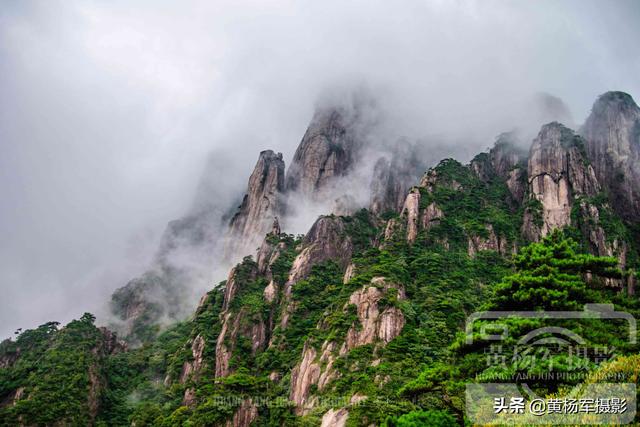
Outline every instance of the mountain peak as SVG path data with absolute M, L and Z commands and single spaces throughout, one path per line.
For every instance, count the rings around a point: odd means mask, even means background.
M 299 191 L 308 196 L 312 196 L 319 190 L 325 187 L 334 179 L 347 173 L 351 168 L 355 160 L 356 154 L 362 144 L 357 135 L 354 121 L 348 112 L 339 107 L 324 107 L 317 109 L 311 122 L 303 138 L 294 155 L 293 160 L 287 172 L 286 181 L 286 190 L 291 191 Z
M 640 217 L 640 146 L 640 109 L 631 96 L 627 93 L 612 91 L 601 95 L 595 102 L 590 115 L 587 119 L 581 131 L 586 141 L 586 146 L 589 157 L 594 166 L 598 179 L 607 187 L 612 204 L 619 214 L 627 220 L 637 221 Z
M 640 111 L 640 109 L 630 94 L 620 91 L 609 91 L 599 96 L 595 102 L 593 108 L 593 113 L 598 114 L 608 110 L 614 109 L 620 111 L 628 109 L 634 111 Z
M 282 208 L 279 195 L 284 189 L 284 175 L 285 165 L 281 153 L 276 153 L 270 149 L 260 152 L 258 160 L 249 180 L 247 191 L 240 206 L 231 221 L 229 231 L 230 238 L 227 242 L 225 251 L 228 256 L 237 252 L 244 253 L 249 252 L 258 244 L 260 239 L 272 228 L 274 218 L 281 213 Z

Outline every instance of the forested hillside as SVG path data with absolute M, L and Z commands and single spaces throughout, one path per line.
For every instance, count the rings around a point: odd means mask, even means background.
M 629 95 L 612 92 L 600 96 L 585 126 L 577 133 L 557 122 L 545 123 L 527 149 L 509 132 L 498 137 L 493 148 L 465 164 L 446 158 L 407 185 L 418 163 L 414 161 L 403 171 L 401 159 L 407 160 L 407 149 L 397 151 L 395 160 L 378 165 L 368 207 L 341 204 L 333 213 L 319 217 L 305 235 L 289 235 L 275 218 L 292 206 L 282 195 L 305 187 L 315 195 L 348 171 L 363 145 L 347 120 L 337 111 L 317 113 L 294 158 L 295 166 L 285 180 L 282 158 L 272 152 L 263 152 L 249 182 L 247 196 L 231 221 L 230 236 L 260 236 L 260 248 L 232 268 L 226 280 L 212 287 L 188 318 L 160 328 L 153 305 L 144 301 L 144 277 L 115 293 L 114 306 L 129 321 L 128 335 L 117 338 L 105 328 L 97 328 L 90 313 L 64 326 L 53 323 L 19 333 L 0 345 L 0 425 L 271 426 L 290 425 L 313 426 L 446 426 L 470 423 L 465 404 L 465 386 L 485 378 L 509 378 L 548 371 L 581 373 L 575 379 L 528 382 L 538 395 L 549 396 L 598 381 L 598 373 L 615 373 L 626 382 L 637 384 L 640 361 L 639 345 L 628 340 L 624 328 L 607 326 L 597 321 L 562 320 L 560 324 L 582 337 L 582 346 L 616 348 L 605 357 L 579 362 L 576 355 L 557 353 L 530 363 L 489 364 L 494 343 L 481 339 L 479 323 L 472 332 L 479 338 L 470 344 L 464 332 L 468 316 L 479 311 L 582 311 L 586 304 L 612 304 L 615 311 L 640 317 L 640 302 L 635 294 L 640 264 L 640 227 L 636 208 L 640 202 L 640 111 Z M 547 319 L 508 319 L 510 335 L 503 343 L 500 356 L 513 361 L 516 339 L 549 324 Z M 169 286 L 178 275 L 159 277 L 157 286 Z

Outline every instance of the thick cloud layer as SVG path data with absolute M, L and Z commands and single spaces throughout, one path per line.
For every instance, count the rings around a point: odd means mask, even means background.
M 539 123 L 528 123 L 529 101 L 540 91 L 563 98 L 577 123 L 583 122 L 595 97 L 606 90 L 623 90 L 640 97 L 640 5 L 636 2 L 537 1 L 531 2 L 371 1 L 235 1 L 151 2 L 27 1 L 4 3 L 0 12 L 0 338 L 20 326 L 30 327 L 50 319 L 67 320 L 86 310 L 98 311 L 112 290 L 146 267 L 165 223 L 189 210 L 207 159 L 212 152 L 219 170 L 214 179 L 221 204 L 231 203 L 242 191 L 260 149 L 281 150 L 289 161 L 318 100 L 328 89 L 339 90 L 365 85 L 381 102 L 393 135 L 442 143 L 463 160 L 490 145 L 495 135 L 516 125 L 535 128 Z

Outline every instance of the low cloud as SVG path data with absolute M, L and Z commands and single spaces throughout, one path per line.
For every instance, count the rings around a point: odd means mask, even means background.
M 520 125 L 528 136 L 538 124 L 528 122 L 529 100 L 541 91 L 562 98 L 577 125 L 583 121 L 598 93 L 619 89 L 640 97 L 639 6 L 637 2 L 560 1 L 512 2 L 484 1 L 453 2 L 445 1 L 392 3 L 387 1 L 262 2 L 236 1 L 151 2 L 31 1 L 6 3 L 0 11 L 0 243 L 0 336 L 9 336 L 17 327 L 31 327 L 48 320 L 66 321 L 88 310 L 98 311 L 111 292 L 148 268 L 167 221 L 190 213 L 203 190 L 223 209 L 239 200 L 260 149 L 282 151 L 288 165 L 318 102 L 329 91 L 365 86 L 377 96 L 387 126 L 379 138 L 384 145 L 403 137 L 420 143 L 427 152 L 455 156 L 464 161 L 491 145 L 496 135 Z M 305 219 L 294 229 L 303 231 Z

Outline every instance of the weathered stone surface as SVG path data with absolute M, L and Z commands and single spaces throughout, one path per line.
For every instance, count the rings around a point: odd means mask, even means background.
M 440 176 L 435 168 L 431 168 L 421 178 L 419 186 L 425 189 L 431 194 L 437 185 L 442 188 L 447 188 L 456 191 L 462 189 L 462 185 L 454 179 L 452 180 L 444 179 Z M 446 159 L 442 161 L 446 161 L 453 160 L 451 159 Z
M 266 301 L 270 303 L 274 302 L 276 298 L 277 294 L 277 286 L 273 280 L 271 280 L 264 290 L 263 295 Z
M 379 302 L 387 292 L 396 292 L 398 300 L 403 300 L 405 297 L 403 288 L 399 285 L 388 283 L 381 277 L 372 278 L 371 285 L 366 286 L 355 292 L 350 296 L 349 303 L 356 306 L 359 324 L 353 326 L 348 329 L 341 355 L 358 346 L 372 343 L 378 339 L 385 345 L 400 334 L 405 322 L 402 312 L 395 306 L 379 308 Z
M 252 323 L 250 337 L 252 345 L 252 351 L 254 355 L 265 343 L 267 335 L 266 327 L 263 321 Z
M 231 301 L 232 301 L 236 294 L 237 293 L 239 284 L 237 278 L 237 266 L 232 268 L 228 275 L 225 287 L 224 299 L 223 306 L 223 310 L 227 310 Z M 251 279 L 256 277 L 257 271 L 253 270 L 250 274 Z
M 401 228 L 399 223 L 397 219 L 393 218 L 391 218 L 387 223 L 385 228 L 384 235 L 384 239 L 380 247 L 384 246 L 385 242 L 387 242 L 391 240 L 397 231 Z
M 337 378 L 339 374 L 333 367 L 336 357 L 337 346 L 335 342 L 331 342 L 325 341 L 322 346 L 320 356 L 318 359 L 316 350 L 306 342 L 303 350 L 302 359 L 293 369 L 291 375 L 291 379 L 290 400 L 296 404 L 296 413 L 303 414 L 307 412 L 314 406 L 315 400 L 309 398 L 309 393 L 312 385 L 316 385 L 319 391 L 323 390 L 331 381 Z
M 339 373 L 333 369 L 333 365 L 336 359 L 335 352 L 336 354 L 337 346 L 335 342 L 330 342 L 324 341 L 321 351 L 322 352 L 319 360 L 321 368 L 323 366 L 322 372 L 318 380 L 318 390 L 322 391 L 328 384 L 339 376 Z
M 602 225 L 600 218 L 600 209 L 611 209 L 607 204 L 599 208 L 591 204 L 584 200 L 579 200 L 579 218 L 580 222 L 579 226 L 582 233 L 591 247 L 591 252 L 597 255 L 602 256 L 614 257 L 618 259 L 619 266 L 622 271 L 626 268 L 628 248 L 626 242 L 622 241 L 617 238 L 608 238 Z M 620 288 L 626 285 L 624 279 L 616 279 L 608 278 L 604 281 L 606 285 Z
M 425 209 L 420 210 L 420 202 L 421 196 L 418 188 L 414 188 L 406 197 L 402 211 L 400 221 L 394 217 L 387 222 L 383 236 L 383 240 L 379 245 L 382 249 L 387 245 L 395 238 L 401 237 L 405 238 L 408 243 L 413 244 L 415 242 L 420 230 L 428 230 L 439 223 L 444 215 L 439 206 L 434 202 L 430 203 Z
M 246 318 L 246 307 L 242 307 L 236 312 L 230 311 L 230 305 L 243 283 L 239 283 L 238 276 L 238 265 L 230 270 L 224 291 L 223 309 L 221 316 L 222 329 L 216 343 L 216 354 L 215 377 L 223 377 L 230 374 L 229 363 L 231 356 L 239 335 L 250 340 L 253 354 L 263 348 L 269 339 L 273 326 L 273 319 L 264 319 L 261 314 L 250 318 Z M 279 257 L 285 246 L 282 242 L 276 243 L 281 231 L 277 218 L 273 221 L 270 233 L 265 237 L 258 251 L 256 263 L 250 267 L 246 279 L 253 280 L 260 276 L 269 280 L 269 284 L 264 288 L 263 295 L 266 301 L 270 303 L 275 303 L 278 296 L 279 286 L 273 279 L 271 269 L 272 265 Z
M 192 360 L 184 362 L 182 370 L 178 381 L 183 384 L 192 376 L 197 376 L 201 371 L 204 366 L 204 361 L 203 356 L 205 345 L 204 339 L 201 335 L 197 335 L 193 341 L 191 346 L 192 356 Z
M 355 264 L 351 263 L 347 267 L 343 276 L 343 284 L 347 283 L 353 278 L 355 274 L 356 268 Z
M 268 335 L 267 327 L 264 321 L 261 317 L 248 319 L 246 307 L 243 307 L 236 313 L 229 311 L 223 311 L 221 317 L 222 327 L 216 343 L 216 351 L 215 377 L 227 377 L 231 372 L 229 365 L 230 360 L 239 335 L 250 340 L 253 354 L 264 347 L 267 341 Z
M 608 190 L 613 208 L 620 216 L 629 221 L 636 221 L 640 219 L 640 109 L 636 104 L 631 96 L 622 92 L 607 92 L 599 97 L 594 104 L 592 111 L 581 130 L 586 142 L 586 148 L 589 159 L 592 163 L 599 181 Z
M 19 357 L 21 352 L 19 347 L 16 352 L 12 353 L 7 353 L 0 356 L 0 369 L 10 368 L 15 362 Z M 7 338 L 7 342 L 9 341 Z
M 522 164 L 526 157 L 526 152 L 518 147 L 518 142 L 516 136 L 512 133 L 505 133 L 498 136 L 493 148 L 490 150 L 489 155 L 492 167 L 496 174 L 502 178 L 506 178 L 511 170 Z
M 348 418 L 349 413 L 347 409 L 342 408 L 340 409 L 331 409 L 325 413 L 322 419 L 321 427 L 344 427 Z
M 290 400 L 295 403 L 297 414 L 303 413 L 305 408 L 309 402 L 307 402 L 311 385 L 316 384 L 320 378 L 321 370 L 320 366 L 316 361 L 317 352 L 313 347 L 305 343 L 301 362 L 291 371 L 291 379 Z
M 311 198 L 316 198 L 322 195 L 322 190 L 332 184 L 336 178 L 344 176 L 352 167 L 362 143 L 355 131 L 355 117 L 344 108 L 329 107 L 331 108 L 318 108 L 303 138 L 296 151 L 286 176 L 286 189 L 290 192 L 299 192 Z
M 419 223 L 420 191 L 414 188 L 407 196 L 403 207 L 402 214 L 403 218 L 406 218 L 407 235 L 406 236 L 407 240 L 410 244 L 414 243 L 418 233 Z
M 225 342 L 227 335 L 236 336 L 239 325 L 239 316 L 232 316 L 232 313 L 227 312 L 222 315 L 222 328 L 216 343 L 216 354 L 215 377 L 225 377 L 230 373 L 229 368 L 229 364 L 231 357 L 231 353 L 232 349 L 228 348 Z M 236 320 L 231 324 L 231 319 Z
M 185 390 L 182 402 L 183 406 L 191 407 L 195 406 L 196 402 L 196 396 L 195 389 L 191 387 L 190 387 Z
M 284 190 L 285 166 L 281 153 L 277 154 L 270 150 L 261 152 L 257 163 L 249 179 L 247 190 L 241 205 L 231 221 L 225 247 L 226 255 L 252 253 L 263 238 L 266 233 L 271 229 L 274 218 L 282 213 L 282 200 L 281 194 Z
M 536 213 L 526 210 L 523 231 L 526 237 L 535 240 L 548 234 L 551 230 L 569 225 L 571 220 L 570 215 L 573 197 L 577 195 L 595 195 L 600 189 L 599 185 L 592 167 L 584 156 L 582 149 L 583 140 L 561 124 L 554 122 L 543 126 L 531 147 L 528 166 L 529 197 L 535 199 L 541 203 L 542 209 L 540 227 L 532 217 Z
M 118 331 L 125 337 L 133 338 L 131 335 L 139 319 L 146 319 L 145 322 L 153 323 L 157 321 L 165 314 L 161 301 L 169 298 L 172 272 L 168 270 L 151 270 L 146 272 L 140 277 L 131 280 L 124 286 L 116 290 L 113 294 L 111 300 L 111 305 L 112 311 L 123 323 Z
M 282 244 L 274 244 L 272 240 L 277 240 L 281 232 L 279 223 L 277 216 L 273 221 L 272 227 L 266 238 L 264 238 L 260 246 L 256 255 L 256 260 L 258 268 L 258 274 L 264 275 L 268 272 L 268 268 L 275 260 L 279 255 L 280 250 L 283 249 Z
M 98 351 L 104 355 L 113 355 L 127 350 L 128 346 L 126 342 L 122 340 L 118 339 L 117 334 L 105 327 L 99 327 L 98 329 L 102 336 L 101 347 Z
M 524 200 L 524 196 L 526 192 L 527 185 L 526 178 L 526 169 L 522 167 L 517 167 L 509 171 L 506 180 L 506 184 L 514 200 L 521 203 Z
M 279 381 L 281 377 L 280 373 L 276 371 L 272 371 L 269 375 L 269 377 L 270 381 L 274 382 L 278 382 Z
M 431 202 L 423 211 L 421 217 L 420 224 L 423 230 L 428 230 L 432 227 L 438 224 L 440 219 L 443 217 L 443 213 L 441 209 L 437 205 L 435 202 Z
M 249 427 L 253 421 L 257 420 L 258 414 L 258 410 L 257 406 L 253 403 L 252 399 L 249 398 L 244 400 L 234 414 L 231 420 L 227 421 L 226 427 Z
M 430 193 L 431 193 L 438 180 L 438 175 L 436 169 L 429 169 L 423 176 L 420 181 L 420 186 L 426 189 Z
M 305 237 L 302 244 L 303 249 L 295 259 L 289 274 L 286 286 L 287 290 L 298 281 L 307 276 L 313 266 L 321 262 L 331 259 L 335 260 L 344 268 L 346 268 L 351 258 L 353 247 L 351 242 L 346 233 L 344 221 L 337 217 L 326 216 L 318 219 L 311 228 Z
M 486 224 L 487 236 L 485 237 L 477 235 L 472 235 L 468 241 L 468 253 L 470 257 L 475 256 L 479 251 L 492 250 L 504 255 L 515 252 L 516 249 L 514 244 L 510 244 L 506 237 L 496 235 L 492 225 L 490 224 Z
M 106 387 L 105 379 L 101 370 L 101 365 L 108 356 L 116 354 L 126 350 L 126 345 L 124 342 L 117 340 L 116 335 L 106 328 L 102 327 L 97 329 L 100 333 L 100 338 L 90 352 L 98 358 L 89 364 L 87 373 L 88 375 L 88 387 L 87 402 L 89 415 L 88 424 L 93 425 L 100 409 L 101 401 L 100 396 L 102 392 Z M 14 402 L 22 398 L 30 399 L 28 396 L 24 396 L 25 391 L 19 388 L 14 393 Z
M 496 176 L 506 179 L 511 171 L 516 168 L 523 165 L 526 158 L 526 152 L 520 148 L 520 144 L 516 135 L 512 132 L 502 134 L 497 137 L 493 147 L 486 153 L 482 153 L 476 156 L 470 163 L 470 168 L 480 180 L 487 182 L 493 177 Z

